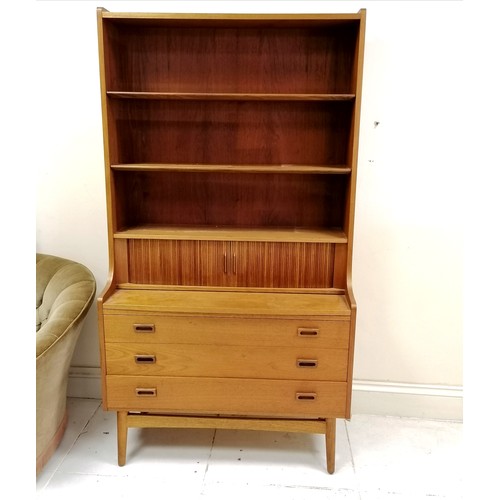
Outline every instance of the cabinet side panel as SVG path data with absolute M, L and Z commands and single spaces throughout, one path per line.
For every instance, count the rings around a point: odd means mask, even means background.
M 334 263 L 334 278 L 333 285 L 335 288 L 346 289 L 347 261 L 347 244 L 336 244 L 335 256 Z
M 122 239 L 118 239 L 114 241 L 114 249 L 115 271 L 115 279 L 117 283 L 125 283 L 129 282 L 129 274 L 128 251 L 128 247 L 127 240 Z

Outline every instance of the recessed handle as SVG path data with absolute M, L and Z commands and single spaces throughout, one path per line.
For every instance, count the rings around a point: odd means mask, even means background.
M 134 324 L 133 327 L 135 333 L 154 333 L 155 331 L 155 324 Z
M 296 366 L 299 368 L 316 368 L 318 365 L 318 361 L 315 359 L 297 359 Z
M 135 388 L 135 393 L 137 397 L 156 397 L 157 393 L 157 392 L 156 388 Z
M 139 364 L 152 364 L 156 363 L 156 356 L 154 355 L 135 355 L 134 358 L 136 363 Z
M 297 392 L 296 395 L 296 400 L 303 401 L 315 401 L 317 397 L 317 394 L 315 393 L 309 393 L 301 392 Z
M 298 336 L 305 337 L 318 337 L 320 332 L 319 333 L 319 328 L 298 328 Z

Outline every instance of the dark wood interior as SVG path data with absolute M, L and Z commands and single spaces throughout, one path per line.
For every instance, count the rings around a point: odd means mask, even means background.
M 320 227 L 327 228 L 342 227 L 344 220 L 345 193 L 347 180 L 345 175 L 309 175 L 232 173 L 207 172 L 203 173 L 181 172 L 142 172 L 114 171 L 115 181 L 118 229 L 122 230 L 132 226 L 148 224 L 173 225 L 253 227 Z
M 149 22 L 118 22 L 105 21 L 111 25 L 107 31 L 107 86 L 109 90 L 180 92 L 329 93 L 353 93 L 352 79 L 357 29 L 356 23 L 341 24 L 333 23 L 322 27 L 298 26 L 267 27 L 261 22 L 257 27 L 203 26 L 179 27 L 172 23 L 168 25 L 159 25 Z
M 110 106 L 115 117 L 117 154 L 111 161 L 116 164 L 139 163 L 265 164 L 341 165 L 346 164 L 353 105 L 352 101 L 314 102 L 262 101 L 205 101 L 133 99 L 111 99 Z

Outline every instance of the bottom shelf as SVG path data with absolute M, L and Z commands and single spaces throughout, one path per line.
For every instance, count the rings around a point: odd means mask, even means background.
M 187 240 L 234 241 L 290 242 L 329 243 L 347 243 L 346 234 L 339 228 L 317 228 L 295 227 L 240 227 L 218 226 L 184 226 L 162 225 L 140 225 L 124 229 L 115 233 L 114 237 L 124 239 L 152 239 Z

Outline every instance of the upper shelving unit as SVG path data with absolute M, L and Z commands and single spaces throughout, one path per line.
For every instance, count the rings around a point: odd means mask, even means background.
M 190 19 L 173 16 L 166 19 L 159 17 L 119 17 L 109 13 L 103 13 L 103 21 L 106 25 L 105 40 L 106 85 L 109 96 L 133 97 L 173 99 L 277 99 L 280 93 L 280 99 L 302 100 L 317 99 L 322 100 L 353 99 L 355 92 L 355 50 L 359 23 L 356 15 L 342 16 L 298 18 L 293 16 L 243 17 L 238 16 L 219 18 L 213 15 Z

